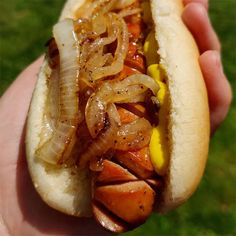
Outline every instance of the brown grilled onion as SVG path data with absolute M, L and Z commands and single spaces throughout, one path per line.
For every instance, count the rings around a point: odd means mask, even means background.
M 129 9 L 125 9 L 119 12 L 119 16 L 123 18 L 128 16 L 140 13 L 142 10 L 139 8 L 127 8 Z
M 55 129 L 58 118 L 59 112 L 59 100 L 58 102 L 59 94 L 59 70 L 57 69 L 53 69 L 51 75 L 51 76 L 48 82 L 48 94 L 46 102 L 44 118 L 43 126 L 41 131 L 40 138 L 40 146 L 45 142 L 51 137 L 53 132 Z
M 119 124 L 119 120 L 116 108 L 112 103 L 107 109 L 107 113 L 108 117 L 106 121 L 106 127 L 104 128 L 104 132 L 101 133 L 98 137 L 99 138 L 94 139 L 90 146 L 85 151 L 80 157 L 79 162 L 79 166 L 84 167 L 86 167 L 89 162 L 90 162 L 90 169 L 94 171 L 101 171 L 102 169 L 102 155 L 106 153 L 109 149 L 113 147 L 114 143 L 114 141 L 113 141 L 116 136 L 118 130 Z
M 138 74 L 134 74 L 136 75 L 132 75 L 121 81 L 108 81 L 103 83 L 97 90 L 89 99 L 86 106 L 85 113 L 85 117 L 88 128 L 92 137 L 95 138 L 104 127 L 105 116 L 108 103 L 124 103 L 124 101 L 134 98 L 145 92 L 149 89 L 155 94 L 156 94 L 159 88 L 155 81 L 150 77 L 146 75 Z
M 75 141 L 75 136 L 76 130 L 78 123 L 79 111 L 78 107 L 79 99 L 77 94 L 79 90 L 78 83 L 78 77 L 79 73 L 77 60 L 79 55 L 79 50 L 77 37 L 74 31 L 73 21 L 69 19 L 57 23 L 53 29 L 54 37 L 59 50 L 60 58 L 60 67 L 59 90 L 59 103 L 58 110 L 55 115 L 58 119 L 56 122 L 55 128 L 52 133 L 51 137 L 37 149 L 36 153 L 37 157 L 49 163 L 54 164 L 61 162 L 69 157 L 70 153 Z
M 117 0 L 97 0 L 97 1 L 90 2 L 92 1 L 87 1 L 83 6 L 78 9 L 77 13 L 80 17 L 85 18 L 95 18 L 99 15 L 102 15 L 108 12 L 115 7 L 115 4 L 119 1 Z
M 128 45 L 129 41 L 128 32 L 127 26 L 123 19 L 116 14 L 112 13 L 110 13 L 114 21 L 114 24 L 117 25 L 118 29 L 117 42 L 117 46 L 114 57 L 114 60 L 111 65 L 108 66 L 95 69 L 92 73 L 92 78 L 93 80 L 97 80 L 108 76 L 114 75 L 120 72 L 123 68 L 124 60 L 126 56 L 128 49 Z
M 116 9 L 122 9 L 126 8 L 131 5 L 135 3 L 137 0 L 120 0 L 118 1 L 117 1 L 114 7 Z
M 125 23 L 123 19 L 114 13 L 107 13 L 109 14 L 101 15 L 97 16 L 98 19 L 94 20 L 92 17 L 92 24 L 90 19 L 90 21 L 81 21 L 82 27 L 77 26 L 79 38 L 81 46 L 80 64 L 81 72 L 86 74 L 85 78 L 90 82 L 94 82 L 92 81 L 95 80 L 101 79 L 107 76 L 113 75 L 118 73 L 122 70 L 128 47 L 128 31 Z M 117 41 L 117 47 L 113 58 L 111 53 L 106 53 L 106 46 L 114 42 Z M 91 25 L 93 25 L 92 28 L 97 28 L 95 22 L 100 25 L 96 32 L 91 32 Z M 87 31 L 82 29 L 85 28 L 84 24 L 88 24 Z M 107 37 L 102 37 L 103 33 L 107 33 Z M 81 33 L 79 30 L 81 27 Z
M 152 127 L 149 121 L 144 118 L 139 118 L 130 123 L 124 125 L 119 128 L 115 142 L 115 149 L 124 151 L 131 150 L 135 150 L 140 149 L 149 144 L 151 135 Z

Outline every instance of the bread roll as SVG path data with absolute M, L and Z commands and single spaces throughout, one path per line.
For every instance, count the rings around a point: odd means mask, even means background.
M 209 138 L 209 112 L 206 88 L 204 82 L 198 62 L 199 53 L 193 38 L 182 21 L 181 16 L 183 9 L 182 0 L 151 0 L 151 7 L 155 29 L 155 34 L 159 47 L 160 62 L 165 68 L 168 78 L 167 82 L 170 96 L 169 126 L 168 131 L 170 156 L 170 160 L 168 173 L 165 179 L 165 189 L 163 193 L 161 203 L 158 203 L 158 211 L 165 212 L 176 207 L 186 201 L 195 190 L 202 176 L 206 162 L 208 152 Z M 47 81 L 51 74 L 51 70 L 46 59 L 45 60 L 40 71 L 37 84 L 34 91 L 27 120 L 26 147 L 27 159 L 30 173 L 35 187 L 42 198 L 49 206 L 67 214 L 81 217 L 86 216 L 91 216 L 91 206 L 90 177 L 88 171 L 76 168 L 54 167 L 48 165 L 35 157 L 35 151 L 39 144 L 48 87 L 47 86 Z M 84 2 L 84 0 L 68 0 L 63 8 L 60 19 L 69 18 L 77 19 L 78 15 L 78 9 Z

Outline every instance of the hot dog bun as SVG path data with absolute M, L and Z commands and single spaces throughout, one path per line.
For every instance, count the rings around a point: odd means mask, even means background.
M 168 174 L 165 182 L 166 186 L 163 195 L 163 200 L 158 208 L 159 212 L 165 212 L 181 204 L 187 200 L 195 190 L 198 185 L 203 173 L 206 162 L 208 152 L 209 136 L 209 114 L 207 94 L 204 82 L 198 62 L 199 53 L 193 38 L 183 23 L 181 17 L 183 9 L 182 0 L 151 0 L 151 6 L 153 18 L 155 24 L 156 38 L 160 49 L 157 53 L 160 55 L 161 63 L 164 67 L 168 76 L 168 85 L 170 96 L 169 136 L 170 162 Z M 37 84 L 33 96 L 28 117 L 27 125 L 26 144 L 26 152 L 29 169 L 35 188 L 47 204 L 54 208 L 67 214 L 78 216 L 91 216 L 89 175 L 88 171 L 68 168 L 53 168 L 47 165 L 35 157 L 35 151 L 39 142 L 39 136 L 42 124 L 47 92 L 47 80 L 50 75 L 51 70 L 46 59 L 41 68 Z M 60 20 L 67 18 L 77 19 L 78 15 L 76 15 L 77 10 L 85 0 L 69 0 L 65 5 L 61 15 Z
M 161 59 L 161 63 L 165 67 L 168 77 L 168 82 L 171 102 L 170 111 L 170 118 L 169 131 L 171 143 L 171 152 L 169 174 L 167 182 L 167 187 L 164 196 L 164 201 L 162 209 L 166 211 L 181 204 L 188 199 L 195 190 L 198 185 L 204 171 L 208 153 L 209 135 L 209 112 L 207 94 L 204 82 L 198 61 L 199 55 L 197 47 L 193 38 L 182 21 L 181 17 L 183 9 L 181 0 L 176 1 L 168 0 L 157 0 L 152 2 L 151 8 L 155 25 L 156 38 L 160 48 L 159 52 Z

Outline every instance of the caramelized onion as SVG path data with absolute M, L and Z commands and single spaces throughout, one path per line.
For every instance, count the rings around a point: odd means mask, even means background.
M 48 124 L 51 128 L 52 132 L 56 127 L 56 123 L 58 119 L 59 113 L 59 73 L 59 69 L 57 68 L 55 69 L 53 69 L 49 80 L 48 83 L 48 94 L 46 103 L 45 116 L 48 122 Z
M 124 125 L 119 128 L 117 135 L 115 149 L 124 151 L 131 150 L 135 150 L 140 149 L 144 147 L 149 144 L 150 140 L 152 127 L 149 121 L 144 118 L 139 118 L 130 123 Z
M 143 85 L 147 88 L 151 90 L 154 95 L 156 95 L 159 89 L 159 85 L 156 83 L 154 79 L 147 75 L 143 74 L 135 74 L 131 75 L 121 82 L 124 82 L 122 83 L 116 83 L 116 89 L 120 86 L 127 86 L 125 87 L 132 85 L 139 85 L 137 84 Z M 121 84 L 123 85 L 120 85 Z
M 87 1 L 82 7 L 81 6 L 77 12 L 77 16 L 78 15 L 83 18 L 89 18 L 93 16 L 95 18 L 98 14 L 100 15 L 104 14 L 108 12 L 112 9 L 113 9 L 115 5 L 118 0 L 98 0 L 91 2 L 92 1 Z
M 98 14 L 100 15 L 104 14 L 112 10 L 120 10 L 126 8 L 136 2 L 136 0 L 98 0 L 91 3 L 89 0 L 83 7 L 81 7 L 78 11 L 78 15 L 79 15 L 84 18 L 90 18 L 93 14 L 95 19 Z
M 114 60 L 110 66 L 101 67 L 96 69 L 92 72 L 92 76 L 93 80 L 97 80 L 108 76 L 114 75 L 120 72 L 123 68 L 124 60 L 126 56 L 128 49 L 128 45 L 129 41 L 127 25 L 126 24 L 122 18 L 117 16 L 117 14 L 112 14 L 114 18 L 115 22 L 115 23 L 118 27 L 117 46 L 114 57 Z
M 146 100 L 146 95 L 147 93 L 145 92 L 143 93 L 138 94 L 135 96 L 133 96 L 129 98 L 122 100 L 116 103 L 134 103 L 145 102 Z
M 87 149 L 80 157 L 79 162 L 79 166 L 83 167 L 87 166 L 89 162 L 91 163 L 90 168 L 91 170 L 96 171 L 101 171 L 102 166 L 101 165 L 101 161 L 102 155 L 106 153 L 108 150 L 114 146 L 114 137 L 116 136 L 118 129 L 119 124 L 117 122 L 117 118 L 114 117 L 114 108 L 116 111 L 116 107 L 115 109 L 113 104 L 109 106 L 107 112 L 108 116 L 107 127 L 105 127 L 105 131 L 100 134 L 91 144 Z
M 111 119 L 115 121 L 115 123 L 119 126 L 121 125 L 120 116 L 116 107 L 114 103 L 113 103 L 111 104 L 110 104 L 108 108 L 108 113 L 107 111 L 109 118 L 110 119 Z
M 92 7 L 94 8 L 93 13 L 94 15 L 99 14 L 104 14 L 108 12 L 113 9 L 115 5 L 118 1 L 119 0 L 99 0 L 94 3 L 96 5 Z
M 137 0 L 120 0 L 118 1 L 117 1 L 114 7 L 116 9 L 123 9 L 135 3 Z
M 151 90 L 154 95 L 156 95 L 159 89 L 159 85 L 150 77 L 146 75 L 142 74 L 133 74 L 120 82 L 116 82 L 113 86 L 113 90 L 117 92 L 116 93 L 113 98 L 114 101 L 118 103 L 135 102 L 139 102 L 144 101 L 145 97 L 144 91 L 145 92 L 149 89 Z M 123 99 L 121 98 L 123 95 Z
M 91 21 L 89 19 L 81 18 L 77 19 L 79 20 L 74 21 L 74 29 L 76 33 L 80 33 L 83 32 L 82 35 L 85 36 L 89 32 L 91 36 L 93 30 Z M 79 38 L 79 37 L 77 38 L 81 40 L 83 38 Z
M 49 90 L 50 112 L 46 111 L 46 113 L 50 114 L 48 123 L 51 128 L 50 134 L 47 139 L 40 142 L 39 147 L 36 152 L 38 157 L 52 164 L 64 163 L 72 154 L 76 153 L 80 156 L 79 165 L 85 167 L 90 161 L 90 169 L 96 171 L 102 168 L 100 164 L 101 158 L 109 149 L 126 150 L 134 150 L 142 148 L 149 143 L 151 132 L 151 125 L 146 119 L 140 118 L 128 124 L 121 126 L 120 118 L 115 105 L 117 103 L 125 103 L 145 101 L 146 94 L 151 91 L 155 96 L 157 94 L 159 87 L 155 81 L 149 76 L 142 74 L 134 74 L 122 80 L 111 80 L 100 82 L 98 81 L 110 76 L 115 75 L 122 71 L 128 50 L 129 36 L 127 26 L 123 18 L 126 16 L 139 13 L 141 9 L 135 8 L 124 9 L 136 1 L 99 0 L 93 2 L 86 13 L 89 18 L 74 22 L 69 19 L 63 21 L 54 26 L 53 32 L 60 56 L 59 77 L 59 81 L 53 85 L 55 89 Z M 76 143 L 82 145 L 76 137 L 76 133 L 79 123 L 85 119 L 86 123 L 86 128 L 91 136 L 87 145 L 81 153 L 74 147 Z M 81 91 L 79 94 L 79 84 L 85 91 L 89 89 L 90 93 L 82 103 L 79 103 L 79 97 L 84 95 Z M 56 96 L 58 99 L 55 110 L 50 108 L 53 104 L 50 98 Z M 114 54 L 106 50 L 110 44 L 117 45 Z M 124 10 L 117 14 L 113 12 L 108 12 L 112 9 L 120 9 L 121 6 Z M 85 110 L 85 116 L 80 113 Z
M 83 60 L 87 62 L 85 66 L 88 71 L 93 71 L 94 69 L 103 67 L 106 64 L 111 64 L 114 59 L 111 53 L 108 53 L 103 55 L 104 47 L 105 46 L 112 43 L 117 39 L 118 33 L 118 28 L 116 24 L 115 23 L 114 14 L 110 14 L 106 16 L 103 17 L 107 20 L 105 25 L 107 29 L 107 32 L 108 36 L 106 37 L 101 38 L 99 37 L 92 43 L 89 46 L 85 45 L 83 51 Z
M 129 8 L 127 9 L 125 9 L 119 12 L 119 16 L 123 18 L 128 16 L 140 13 L 142 10 L 139 8 L 132 8 L 134 9 Z
M 99 35 L 100 35 L 106 32 L 106 25 L 107 21 L 104 15 L 99 14 L 92 18 L 92 26 L 93 32 Z
M 103 83 L 97 90 L 88 100 L 85 111 L 85 117 L 88 129 L 92 137 L 95 138 L 99 133 L 103 129 L 105 121 L 105 116 L 108 104 L 113 103 L 124 103 L 124 101 L 133 101 L 136 97 L 140 98 L 140 95 L 144 93 L 149 89 L 155 94 L 156 94 L 159 88 L 155 81 L 151 77 L 144 75 L 140 74 L 132 75 L 121 81 L 108 81 Z
M 91 144 L 87 149 L 80 157 L 79 166 L 86 167 L 90 161 L 90 169 L 94 171 L 102 171 L 102 157 L 107 151 L 111 149 L 115 149 L 123 151 L 140 149 L 146 146 L 150 141 L 152 127 L 148 121 L 144 118 L 140 118 L 128 124 L 124 125 L 119 128 L 118 124 L 114 118 L 114 106 L 111 110 L 111 105 L 108 110 L 109 124 L 106 128 L 104 132 L 99 135 Z
M 112 56 L 110 53 L 109 55 L 107 54 L 103 55 L 102 50 L 100 50 L 95 54 L 87 61 L 86 65 L 86 69 L 89 70 L 93 70 L 94 68 L 101 67 L 106 63 L 110 56 L 112 57 Z
M 103 23 L 107 31 L 108 36 L 106 37 L 100 38 L 100 37 L 95 40 L 90 46 L 90 48 L 88 54 L 89 55 L 92 53 L 96 53 L 96 51 L 100 48 L 104 47 L 106 45 L 110 44 L 116 40 L 118 36 L 119 30 L 119 28 L 117 24 L 116 25 L 117 18 L 116 14 L 109 14 L 103 17 L 106 21 Z M 102 22 L 101 23 L 102 25 Z
M 60 22 L 54 26 L 53 31 L 54 37 L 59 51 L 60 57 L 60 67 L 59 90 L 59 94 L 58 119 L 56 123 L 55 128 L 50 139 L 38 148 L 36 152 L 37 157 L 49 163 L 54 164 L 61 163 L 69 157 L 70 153 L 75 142 L 75 137 L 79 114 L 78 103 L 79 105 L 78 90 L 79 92 L 78 81 L 78 74 L 79 76 L 78 66 L 77 62 L 79 54 L 78 43 L 77 37 L 74 31 L 73 21 L 69 19 Z

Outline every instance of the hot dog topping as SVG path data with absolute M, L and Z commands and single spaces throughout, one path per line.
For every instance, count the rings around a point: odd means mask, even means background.
M 150 20 L 144 11 L 145 22 L 142 17 L 141 1 L 137 0 L 126 1 L 108 0 L 96 0 L 87 2 L 78 12 L 80 18 L 74 21 L 68 19 L 57 24 L 54 28 L 54 36 L 48 43 L 48 60 L 54 75 L 59 71 L 58 86 L 49 81 L 49 88 L 47 106 L 45 114 L 45 121 L 50 130 L 47 134 L 42 130 L 41 137 L 47 136 L 46 142 L 42 137 L 37 152 L 37 157 L 53 165 L 77 165 L 82 168 L 89 168 L 94 176 L 92 185 L 93 189 L 93 209 L 95 217 L 105 228 L 115 232 L 122 232 L 145 221 L 152 211 L 156 195 L 161 185 L 156 173 L 165 174 L 167 163 L 166 159 L 167 152 L 162 148 L 166 138 L 163 133 L 163 127 L 151 128 L 159 124 L 166 127 L 165 120 L 166 110 L 161 109 L 166 100 L 166 90 L 165 83 L 160 81 L 161 75 L 159 65 L 152 65 L 159 60 L 156 52 L 151 49 L 155 43 L 154 33 L 144 23 Z M 64 25 L 69 24 L 70 30 L 67 29 L 69 41 L 64 40 Z M 53 94 L 59 94 L 56 104 L 51 103 Z M 164 88 L 159 93 L 159 87 Z M 158 140 L 157 148 L 154 144 Z M 144 1 L 145 8 L 148 2 Z M 161 156 L 157 158 L 155 153 Z

